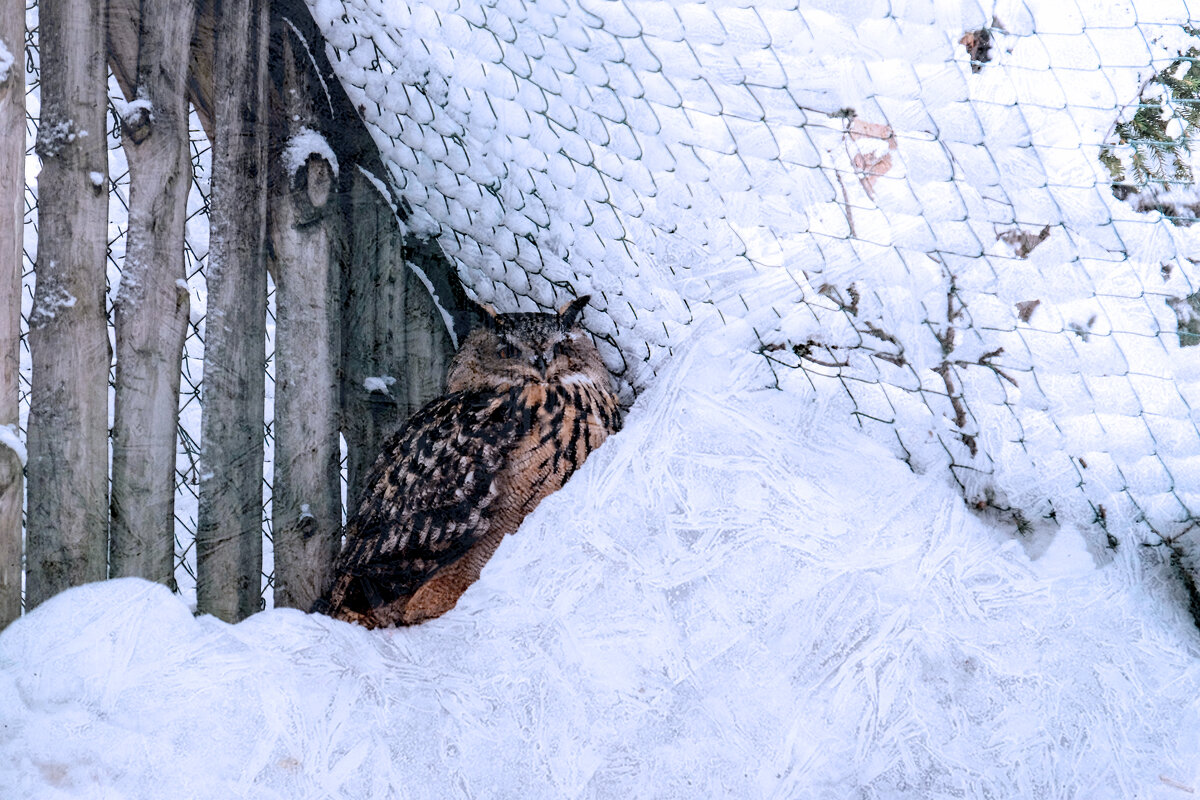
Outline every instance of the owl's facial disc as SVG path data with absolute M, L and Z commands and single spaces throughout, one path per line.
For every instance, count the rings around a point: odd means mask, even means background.
M 540 381 L 545 381 L 556 360 L 566 355 L 569 336 L 563 332 L 551 330 L 539 335 L 520 337 L 501 334 L 497 353 L 505 366 L 518 373 Z
M 553 314 L 535 313 L 518 313 L 497 315 L 470 335 L 452 363 L 447 383 L 450 390 L 489 389 L 530 383 L 549 384 L 560 382 L 571 384 L 587 383 L 607 387 L 611 379 L 593 342 L 583 330 L 573 323 L 582 307 L 582 298 Z

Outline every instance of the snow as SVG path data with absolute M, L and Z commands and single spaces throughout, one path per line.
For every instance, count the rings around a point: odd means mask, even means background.
M 17 455 L 18 459 L 23 467 L 27 464 L 28 457 L 26 448 L 20 437 L 18 426 L 14 424 L 8 424 L 6 425 L 0 425 L 0 446 L 9 449 Z
M 451 338 L 453 347 L 457 349 L 458 345 L 457 333 L 452 314 L 441 301 L 429 277 L 418 265 L 415 261 L 410 260 L 406 264 L 426 289 L 435 307 L 439 313 Z M 376 189 L 382 199 L 390 208 L 396 221 L 399 230 L 406 234 L 410 233 L 410 226 L 402 219 L 393 196 L 385 183 L 378 177 L 361 165 L 356 165 L 360 174 Z
M 394 216 L 401 232 L 407 233 L 407 227 L 405 226 L 394 201 L 386 185 L 382 180 L 360 164 L 356 164 L 359 173 L 376 189 L 379 194 L 381 199 L 388 205 Z
M 390 387 L 396 383 L 396 379 L 392 376 L 371 376 L 364 379 L 363 383 L 364 389 L 368 392 L 378 392 L 384 394 L 390 394 Z
M 38 292 L 35 296 L 35 301 L 29 319 L 29 325 L 31 329 L 41 327 L 56 318 L 59 310 L 75 307 L 77 299 L 69 290 L 62 286 L 47 287 L 43 290 Z
M 3 39 L 0 39 L 0 84 L 3 84 L 7 79 L 15 61 L 13 54 L 8 48 Z
M 338 162 L 336 156 L 324 136 L 308 127 L 301 127 L 299 131 L 290 137 L 282 155 L 283 164 L 288 175 L 293 176 L 304 167 L 310 157 L 315 155 L 324 159 L 330 166 L 335 180 L 338 175 Z
M 87 131 L 75 130 L 75 124 L 73 120 L 61 120 L 53 123 L 46 122 L 39 128 L 37 143 L 37 153 L 44 158 L 56 157 L 64 147 L 73 142 L 78 138 L 88 136 Z
M 1200 640 L 1155 551 L 1135 548 L 1099 567 L 1077 531 L 1066 529 L 1036 561 L 1001 527 L 972 514 L 943 479 L 918 475 L 846 421 L 845 410 L 809 392 L 766 389 L 771 374 L 723 331 L 681 352 L 630 412 L 625 429 L 610 440 L 500 548 L 479 581 L 447 616 L 417 628 L 374 631 L 293 610 L 270 610 L 234 626 L 192 613 L 163 587 L 132 579 L 83 586 L 54 598 L 0 633 L 0 783 L 20 796 L 152 798 L 175 786 L 189 797 L 847 797 L 1177 797 L 1200 786 Z
M 295 37 L 302 45 L 304 49 L 312 68 L 311 74 L 316 75 L 322 87 L 323 94 L 328 108 L 332 112 L 334 108 L 332 99 L 322 71 L 317 64 L 308 41 L 304 37 L 292 21 L 286 17 L 283 17 L 283 21 Z
M 119 91 L 110 94 L 109 101 L 113 106 L 122 120 L 129 120 L 134 115 L 140 113 L 146 115 L 149 119 L 153 120 L 153 104 L 148 98 L 140 96 L 131 101 L 126 101 L 123 94 Z
M 135 112 L 143 112 L 150 115 L 154 115 L 154 103 L 150 103 L 150 97 L 137 97 L 132 100 L 125 100 L 125 95 L 120 92 L 108 95 L 108 102 L 112 103 L 121 119 L 126 119 Z

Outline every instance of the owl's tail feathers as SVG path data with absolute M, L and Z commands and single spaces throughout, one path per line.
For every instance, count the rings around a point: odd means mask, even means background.
M 316 600 L 312 605 L 309 613 L 325 615 L 339 620 L 361 624 L 368 628 L 374 628 L 379 626 L 369 613 L 364 614 L 349 607 L 346 601 L 347 590 L 349 586 L 350 576 L 342 575 L 337 579 L 326 594 Z
M 409 594 L 387 600 L 380 596 L 372 581 L 347 573 L 338 576 L 326 594 L 313 603 L 309 613 L 319 613 L 344 621 L 359 624 L 370 629 L 407 624 L 403 619 L 404 609 L 410 598 Z
M 310 608 L 309 613 L 317 613 L 336 617 L 335 610 L 344 603 L 352 576 L 344 573 L 336 577 L 326 592 L 315 601 Z
M 331 607 L 330 603 L 327 597 L 323 596 L 315 600 L 311 606 L 308 613 L 313 614 L 318 614 L 329 615 Z

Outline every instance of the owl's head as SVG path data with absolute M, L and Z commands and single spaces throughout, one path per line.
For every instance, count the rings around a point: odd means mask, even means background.
M 525 313 L 495 314 L 467 337 L 451 364 L 447 382 L 447 391 L 494 389 L 533 383 L 568 383 L 589 382 L 608 389 L 611 379 L 591 338 L 576 322 L 591 296 L 584 295 L 564 305 L 555 313 Z

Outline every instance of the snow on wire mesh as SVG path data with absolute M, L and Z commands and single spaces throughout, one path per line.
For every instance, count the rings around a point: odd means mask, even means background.
M 769 361 L 780 385 L 848 395 L 862 426 L 891 444 L 916 470 L 950 472 L 972 504 L 1008 511 L 1023 530 L 1045 518 L 1087 525 L 1097 548 L 1185 534 L 1200 512 L 1200 358 L 1197 229 L 1190 227 L 1200 203 L 1188 166 L 1200 71 L 1191 67 L 1200 39 L 1187 23 L 1200 9 L 1154 0 L 916 4 L 796 2 L 662 3 L 645 0 L 497 0 L 309 0 L 336 70 L 390 164 L 392 180 L 413 208 L 412 230 L 436 237 L 475 296 L 504 310 L 552 307 L 571 290 L 595 296 L 586 319 L 629 398 L 646 384 L 693 327 L 714 316 Z

